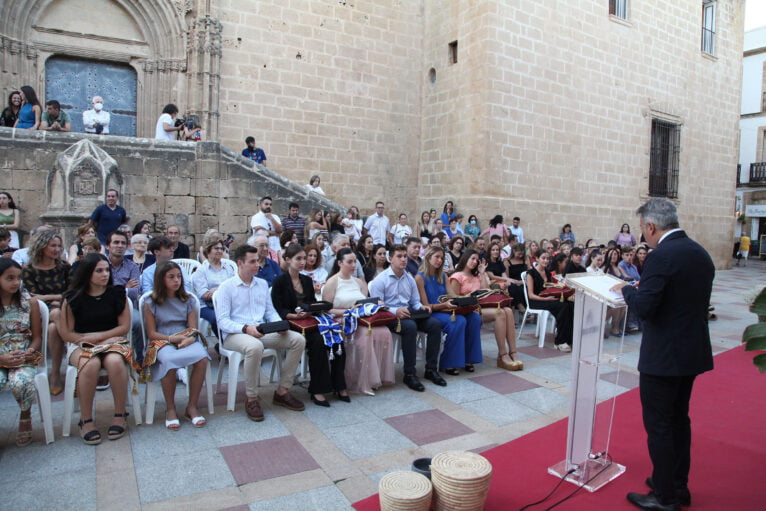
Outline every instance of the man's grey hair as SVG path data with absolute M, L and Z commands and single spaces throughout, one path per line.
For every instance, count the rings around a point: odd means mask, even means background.
M 350 243 L 350 238 L 346 235 L 341 233 L 337 233 L 333 238 L 331 244 L 335 248 L 341 240 L 344 239 L 349 241 Z
M 679 226 L 677 208 L 673 202 L 664 198 L 654 198 L 644 204 L 636 210 L 636 214 L 643 218 L 644 223 L 653 223 L 659 230 L 664 231 L 680 227 Z
M 266 240 L 268 244 L 268 236 L 260 234 L 256 234 L 256 235 L 251 236 L 248 238 L 246 243 L 251 246 L 255 246 L 256 241 L 260 240 L 261 239 Z

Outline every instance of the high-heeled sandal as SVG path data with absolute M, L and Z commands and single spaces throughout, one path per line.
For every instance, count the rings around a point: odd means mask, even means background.
M 101 443 L 101 436 L 100 432 L 96 429 L 95 429 L 81 436 L 84 443 L 88 445 L 97 445 Z M 81 430 L 84 424 L 93 422 L 93 418 L 85 420 L 81 420 L 77 423 Z
M 474 364 L 466 364 L 464 368 L 466 372 L 473 373 L 475 370 Z
M 116 413 L 114 415 L 115 418 L 124 418 L 126 423 L 125 427 L 116 425 L 111 425 L 108 430 L 108 440 L 116 440 L 123 437 L 127 431 L 127 418 L 129 415 L 128 411 L 120 414 Z
M 453 376 L 458 376 L 459 374 L 459 372 L 457 368 L 445 368 L 447 369 L 443 369 L 443 372 L 448 375 Z

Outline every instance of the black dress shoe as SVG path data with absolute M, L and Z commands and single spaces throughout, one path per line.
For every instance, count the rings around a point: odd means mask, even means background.
M 335 394 L 338 399 L 344 402 L 349 403 L 351 402 L 350 396 L 348 394 L 346 395 L 342 395 L 338 392 L 336 390 Z
M 691 506 L 691 499 L 690 490 L 686 487 L 677 487 L 675 490 L 677 497 L 681 505 L 687 507 Z M 654 490 L 654 486 L 653 482 L 652 477 L 647 477 L 645 483 L 650 489 Z
M 627 500 L 640 509 L 650 511 L 680 511 L 680 503 L 668 504 L 662 504 L 657 498 L 653 491 L 646 495 L 632 492 L 627 494 Z
M 311 393 L 310 397 L 311 401 L 315 404 L 319 406 L 326 407 L 330 407 L 330 404 L 326 399 L 321 401 L 317 399 L 315 395 Z
M 426 389 L 419 380 L 416 375 L 412 374 L 406 374 L 403 379 L 403 383 L 411 389 L 415 391 L 422 392 Z
M 436 370 L 430 369 L 425 371 L 424 378 L 430 380 L 435 384 L 441 386 L 446 386 L 447 383 L 441 375 Z

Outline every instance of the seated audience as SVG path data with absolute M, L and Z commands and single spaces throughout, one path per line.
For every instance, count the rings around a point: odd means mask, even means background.
M 363 234 L 360 238 L 356 246 L 357 246 L 356 256 L 357 260 L 362 266 L 363 268 L 367 266 L 368 263 L 372 257 L 372 251 L 374 244 L 372 237 L 368 234 Z
M 309 370 L 311 377 L 308 389 L 312 402 L 319 406 L 331 406 L 324 394 L 334 393 L 343 401 L 350 402 L 346 386 L 344 373 L 345 369 L 346 353 L 342 342 L 336 343 L 328 339 L 329 333 L 320 333 L 320 329 L 305 331 L 306 344 L 308 355 Z M 271 292 L 273 306 L 283 320 L 294 320 L 303 319 L 312 315 L 306 311 L 298 310 L 303 305 L 317 302 L 311 279 L 299 272 L 304 269 L 306 254 L 301 245 L 292 245 L 285 251 L 285 260 L 288 270 L 274 280 Z
M 187 259 L 191 258 L 189 246 L 180 241 L 181 231 L 179 227 L 175 225 L 169 225 L 166 231 L 166 236 L 172 242 L 173 254 L 172 259 Z
M 573 247 L 569 254 L 569 258 L 564 269 L 563 276 L 571 273 L 581 273 L 586 271 L 582 265 L 583 255 L 583 249 L 579 247 Z
M 468 223 L 463 230 L 465 235 L 470 237 L 472 240 L 478 237 L 481 233 L 481 228 L 478 219 L 475 215 L 470 215 L 468 219 Z
M 11 236 L 10 232 L 4 227 L 0 227 L 0 257 L 11 258 L 13 254 L 17 249 L 10 246 Z
M 534 309 L 543 309 L 552 312 L 556 319 L 556 334 L 555 345 L 558 350 L 565 352 L 571 352 L 571 348 L 573 336 L 573 324 L 574 302 L 567 300 L 562 301 L 553 296 L 539 296 L 547 283 L 553 283 L 553 278 L 550 271 L 545 268 L 551 260 L 548 252 L 544 251 L 538 256 L 538 260 L 527 273 L 527 290 L 530 307 Z
M 486 308 L 481 310 L 482 322 L 494 322 L 494 330 L 496 343 L 498 347 L 497 366 L 504 369 L 515 371 L 523 369 L 523 362 L 519 360 L 517 352 L 515 323 L 512 309 L 508 307 Z M 464 253 L 455 269 L 454 273 L 449 277 L 448 286 L 451 295 L 458 296 L 466 296 L 480 289 L 490 289 L 490 278 L 486 270 L 488 262 L 480 260 L 477 251 L 470 249 Z
M 523 287 L 522 273 L 528 270 L 529 267 L 527 263 L 528 259 L 525 253 L 525 246 L 521 243 L 515 243 L 512 247 L 510 256 L 504 260 L 504 264 L 507 269 L 506 272 L 508 276 L 508 294 L 513 298 L 512 307 L 516 308 L 521 311 L 525 311 L 525 301 Z
M 36 372 L 35 352 L 41 351 L 42 341 L 41 319 L 39 302 L 21 289 L 21 266 L 10 258 L 1 258 L 0 263 L 0 366 L 0 390 L 8 385 L 21 410 L 15 442 L 20 447 L 28 445 L 32 439 L 31 406 L 35 402 L 36 390 L 34 380 Z
M 319 294 L 328 277 L 328 273 L 325 269 L 322 263 L 323 257 L 318 247 L 314 244 L 310 244 L 305 247 L 306 256 L 306 260 L 304 268 L 301 273 L 311 278 L 313 283 L 315 294 Z
M 258 252 L 258 266 L 259 268 L 256 276 L 266 281 L 269 287 L 272 285 L 277 276 L 281 275 L 282 271 L 278 263 L 268 257 L 269 253 L 269 239 L 264 235 L 258 235 L 253 238 L 252 246 L 256 248 Z
M 635 255 L 634 263 L 640 275 L 641 275 L 646 258 L 648 254 L 648 250 L 645 246 L 641 245 L 636 248 Z
M 212 296 L 222 282 L 236 275 L 237 267 L 233 261 L 223 258 L 224 250 L 223 238 L 219 233 L 215 232 L 205 236 L 203 240 L 203 252 L 206 259 L 192 276 L 194 291 L 200 302 L 200 316 L 210 323 L 214 333 L 218 331 Z
M 338 251 L 343 248 L 351 248 L 350 241 L 348 237 L 344 234 L 334 234 L 331 245 L 332 253 L 331 257 L 323 258 L 323 266 L 327 273 L 329 275 L 335 262 L 337 250 Z M 364 272 L 361 265 L 358 261 L 355 269 L 354 276 L 358 278 L 364 278 Z
M 369 283 L 379 275 L 388 269 L 389 263 L 387 258 L 385 245 L 379 244 L 373 245 L 372 256 L 365 268 L 365 280 Z
M 107 370 L 114 402 L 114 415 L 107 433 L 109 440 L 116 440 L 125 435 L 127 428 L 126 417 L 127 380 L 130 369 L 126 367 L 126 362 L 134 366 L 133 354 L 125 338 L 130 328 L 130 308 L 124 288 L 113 285 L 109 262 L 103 254 L 89 254 L 82 261 L 69 289 L 64 295 L 59 323 L 61 336 L 68 345 L 67 355 L 69 364 L 77 367 L 77 391 L 81 413 L 80 426 L 84 443 L 94 445 L 101 443 L 101 435 L 93 422 L 93 401 L 99 372 L 103 368 Z M 83 344 L 97 345 L 93 350 Z
M 420 218 L 420 221 L 417 222 L 415 229 L 415 235 L 421 238 L 422 243 L 427 244 L 431 238 L 434 232 L 432 223 L 430 215 L 427 211 L 423 211 Z
M 289 330 L 264 334 L 259 331 L 258 326 L 262 323 L 282 320 L 274 308 L 267 283 L 254 276 L 258 270 L 258 248 L 243 244 L 234 251 L 234 260 L 238 267 L 237 275 L 221 283 L 216 294 L 216 316 L 220 331 L 223 336 L 222 343 L 228 349 L 243 353 L 246 401 L 245 406 L 247 417 L 256 422 L 265 420 L 258 392 L 258 379 L 264 347 L 287 351 L 283 362 L 279 386 L 274 394 L 272 404 L 300 412 L 305 406 L 289 392 L 305 347 L 305 338 L 296 332 Z
M 141 275 L 144 269 L 154 264 L 156 260 L 153 254 L 147 252 L 149 240 L 148 236 L 144 234 L 134 234 L 131 238 L 131 246 L 134 253 L 126 255 L 126 258 L 131 259 L 137 266 Z
M 465 314 L 454 314 L 455 308 L 449 300 L 440 303 L 439 297 L 447 294 L 447 280 L 443 270 L 444 249 L 439 248 L 430 248 L 426 253 L 423 263 L 415 279 L 418 289 L 421 302 L 433 310 L 431 317 L 437 320 L 446 336 L 443 350 L 439 359 L 439 370 L 449 375 L 455 376 L 459 374 L 458 368 L 463 368 L 468 372 L 474 372 L 474 364 L 482 362 L 481 337 L 481 315 L 476 311 Z
M 422 260 L 420 256 L 421 250 L 421 240 L 413 235 L 409 237 L 405 238 L 405 245 L 407 252 L 407 262 L 406 271 L 414 277 L 418 272 L 422 264 Z
M 395 244 L 403 244 L 405 239 L 411 237 L 413 232 L 411 227 L 407 223 L 407 216 L 405 213 L 401 213 L 398 219 L 398 223 L 392 226 L 390 230 L 390 235 L 391 241 Z
M 141 274 L 140 291 L 141 295 L 152 290 L 155 272 L 158 266 L 167 261 L 173 259 L 173 243 L 168 237 L 160 235 L 151 239 L 148 245 L 148 252 L 154 255 L 155 263 L 149 266 L 144 265 L 144 269 Z M 191 278 L 182 267 L 184 286 L 187 293 L 193 293 L 192 282 Z
M 415 320 L 411 318 L 411 313 L 422 310 L 430 314 L 431 309 L 421 303 L 415 280 L 406 270 L 407 261 L 406 248 L 401 245 L 394 245 L 389 251 L 391 266 L 376 277 L 370 284 L 369 290 L 371 296 L 379 297 L 396 315 L 399 321 L 389 324 L 387 328 L 400 334 L 404 366 L 404 384 L 413 390 L 421 392 L 426 390 L 416 375 L 416 340 L 417 330 L 427 334 L 425 354 L 426 361 L 424 377 L 437 385 L 445 386 L 448 384 L 438 372 L 438 360 L 441 341 L 441 325 L 436 319 L 429 316 Z
M 622 259 L 622 252 L 620 248 L 616 247 L 607 250 L 603 265 L 603 269 L 605 273 L 626 281 L 632 280 L 628 274 L 619 265 Z
M 71 265 L 71 270 L 72 276 L 76 271 L 80 260 L 86 256 L 91 253 L 103 253 L 103 248 L 99 240 L 94 236 L 90 236 L 85 238 L 79 243 L 81 256 L 76 259 Z
M 166 405 L 165 427 L 173 432 L 181 427 L 175 406 L 176 371 L 191 365 L 192 371 L 188 378 L 188 392 L 189 398 L 184 417 L 195 427 L 205 427 L 206 420 L 197 407 L 205 375 L 209 357 L 207 349 L 196 336 L 182 334 L 188 328 L 198 329 L 197 314 L 195 310 L 193 300 L 184 289 L 183 275 L 180 266 L 172 261 L 166 261 L 156 271 L 151 295 L 145 299 L 143 312 L 148 343 L 145 365 L 151 373 L 151 381 L 160 381 Z
M 305 237 L 313 243 L 315 243 L 315 236 L 320 233 L 326 237 L 329 236 L 329 216 L 326 211 L 318 210 L 314 210 L 311 214 L 310 218 L 306 224 L 306 228 Z
M 393 341 L 391 333 L 385 326 L 376 326 L 369 329 L 359 325 L 352 340 L 346 344 L 346 356 L 345 377 L 348 391 L 373 395 L 375 390 L 385 384 L 392 384 L 396 380 L 393 361 Z M 344 248 L 338 251 L 332 275 L 328 280 L 322 292 L 322 300 L 334 303 L 331 312 L 341 321 L 346 310 L 353 308 L 356 302 L 368 297 L 368 287 L 364 280 L 353 276 L 357 263 L 352 249 Z
M 84 257 L 82 245 L 85 238 L 91 237 L 95 237 L 95 230 L 92 225 L 88 223 L 79 226 L 77 230 L 77 241 L 69 247 L 67 260 L 71 266 L 73 264 L 78 260 Z
M 50 389 L 51 394 L 56 395 L 63 391 L 63 385 L 61 373 L 61 364 L 64 346 L 57 327 L 60 311 L 62 295 L 69 287 L 70 281 L 70 265 L 61 259 L 62 239 L 57 232 L 50 230 L 41 230 L 30 240 L 29 255 L 29 263 L 23 267 L 22 274 L 23 288 L 34 297 L 46 304 L 50 310 L 48 336 L 48 347 L 51 357 L 51 373 L 49 377 Z

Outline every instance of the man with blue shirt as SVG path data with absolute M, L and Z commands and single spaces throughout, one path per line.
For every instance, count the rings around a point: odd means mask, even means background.
M 401 335 L 401 343 L 404 362 L 404 384 L 413 390 L 421 392 L 426 390 L 416 375 L 416 336 L 418 330 L 427 333 L 425 378 L 440 386 L 446 386 L 446 382 L 438 373 L 438 361 L 441 339 L 441 323 L 432 317 L 416 320 L 410 319 L 410 311 L 425 310 L 431 312 L 430 307 L 424 305 L 420 302 L 419 293 L 414 278 L 406 270 L 408 258 L 406 248 L 402 245 L 394 245 L 389 252 L 391 266 L 378 275 L 369 285 L 370 296 L 380 298 L 396 315 L 400 320 L 388 325 L 392 332 Z
M 267 158 L 264 151 L 262 149 L 255 146 L 255 140 L 252 136 L 248 136 L 245 140 L 247 146 L 242 152 L 243 156 L 252 160 L 261 165 Z
M 107 237 L 109 233 L 117 230 L 123 224 L 127 222 L 128 218 L 125 209 L 117 204 L 119 193 L 114 189 L 109 189 L 106 193 L 106 202 L 96 208 L 90 217 L 89 223 L 95 227 L 98 238 L 103 245 L 107 245 Z
M 156 263 L 144 269 L 141 276 L 140 295 L 153 290 L 154 277 L 157 267 L 173 258 L 173 244 L 171 240 L 165 236 L 158 236 L 151 239 L 148 245 L 147 251 L 155 256 Z M 183 266 L 180 266 L 184 282 L 184 287 L 187 292 L 193 294 L 193 290 L 192 279 Z

